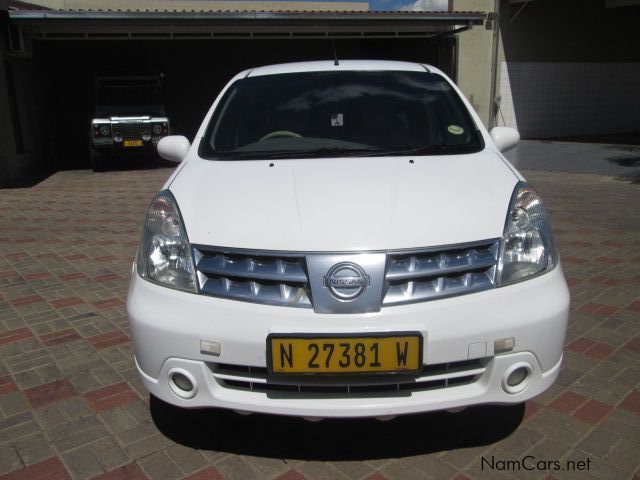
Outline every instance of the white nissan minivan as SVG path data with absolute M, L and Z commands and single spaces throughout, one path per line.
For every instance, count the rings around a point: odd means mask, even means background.
M 501 153 L 519 142 L 516 130 L 498 126 L 489 133 L 457 87 L 440 70 L 428 65 L 386 61 L 322 61 L 269 66 L 244 71 L 232 79 L 213 103 L 192 143 L 180 136 L 163 137 L 157 148 L 162 157 L 182 163 L 150 204 L 133 272 L 127 304 L 137 367 L 147 389 L 157 398 L 181 407 L 211 407 L 314 418 L 335 417 L 380 417 L 485 404 L 519 403 L 539 394 L 552 384 L 560 371 L 570 298 L 542 199 Z

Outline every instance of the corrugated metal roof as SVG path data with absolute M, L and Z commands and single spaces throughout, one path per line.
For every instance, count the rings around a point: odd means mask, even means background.
M 484 16 L 487 14 L 480 12 L 453 12 L 431 11 L 419 11 L 389 10 L 385 11 L 381 10 L 368 11 L 360 10 L 333 10 L 329 11 L 325 10 L 247 10 L 237 9 L 233 10 L 225 9 L 191 10 L 187 10 L 135 9 L 118 10 L 106 9 L 98 9 L 86 10 L 80 9 L 76 10 L 64 9 L 54 10 L 55 12 L 83 13 L 112 13 L 116 12 L 123 13 L 220 13 L 317 13 L 346 13 L 350 14 L 385 15 L 391 14 L 410 15 L 424 15 L 456 18 L 467 14 Z
M 49 10 L 48 8 L 43 6 L 34 4 L 27 2 L 15 0 L 10 0 L 6 3 L 9 10 Z
M 351 10 L 333 11 L 321 11 L 222 10 L 197 11 L 189 10 L 132 10 L 9 10 L 9 21 L 17 26 L 28 26 L 32 35 L 42 39 L 133 40 L 140 38 L 151 39 L 276 38 L 336 38 L 429 37 L 455 34 L 485 22 L 486 14 L 482 12 L 462 12 L 366 11 Z
M 55 18 L 78 16 L 100 18 L 106 15 L 114 15 L 121 16 L 132 15 L 137 17 L 175 15 L 186 17 L 193 16 L 205 16 L 209 14 L 256 14 L 260 13 L 277 14 L 308 14 L 312 15 L 336 13 L 363 16 L 383 16 L 426 17 L 448 19 L 484 19 L 487 13 L 474 11 L 453 12 L 433 11 L 374 11 L 352 10 L 277 10 L 209 9 L 205 10 L 153 9 L 60 9 L 30 8 L 23 6 L 10 4 L 9 8 L 13 11 L 12 17 L 32 17 Z M 25 2 L 11 2 L 15 4 L 22 4 Z
M 485 13 L 477 11 L 458 11 L 454 12 L 434 11 L 383 10 L 329 10 L 254 10 L 236 9 L 232 10 L 228 9 L 50 9 L 43 7 L 38 8 L 15 8 L 15 10 L 29 10 L 46 11 L 51 13 L 55 12 L 78 13 L 218 13 L 222 12 L 233 13 L 246 13 L 267 12 L 276 13 L 280 12 L 293 13 L 328 13 L 335 12 L 359 14 L 377 14 L 430 15 L 448 17 L 456 17 L 462 15 L 486 15 Z M 23 4 L 25 2 L 13 2 Z

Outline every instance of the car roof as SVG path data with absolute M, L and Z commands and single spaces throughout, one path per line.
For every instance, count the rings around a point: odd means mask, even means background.
M 334 60 L 324 60 L 322 61 L 316 61 L 288 63 L 265 66 L 252 69 L 247 72 L 246 77 L 250 77 L 279 74 L 288 73 L 296 73 L 322 71 L 418 71 L 423 72 L 437 70 L 429 65 L 409 62 L 380 60 L 340 60 L 336 66 Z

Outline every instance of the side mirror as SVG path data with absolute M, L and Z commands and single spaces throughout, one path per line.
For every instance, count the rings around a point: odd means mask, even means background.
M 186 156 L 190 148 L 190 142 L 185 136 L 171 135 L 161 138 L 157 145 L 158 154 L 165 159 L 173 162 L 180 163 Z
M 490 136 L 495 144 L 501 152 L 505 152 L 515 147 L 519 143 L 520 137 L 519 133 L 516 129 L 509 127 L 494 127 L 490 132 Z

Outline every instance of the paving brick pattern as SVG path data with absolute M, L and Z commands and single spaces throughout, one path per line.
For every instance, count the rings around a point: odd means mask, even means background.
M 124 304 L 141 223 L 150 199 L 170 173 L 167 169 L 98 173 L 85 171 L 61 172 L 32 188 L 0 191 L 0 479 L 98 479 L 103 480 L 212 479 L 368 479 L 576 478 L 588 479 L 640 478 L 640 187 L 604 176 L 562 173 L 525 172 L 545 198 L 551 214 L 572 297 L 572 311 L 566 346 L 566 361 L 558 381 L 548 392 L 520 407 L 479 407 L 458 414 L 438 413 L 401 418 L 384 423 L 373 420 L 326 421 L 318 423 L 257 415 L 246 417 L 218 411 L 179 413 L 150 401 L 135 373 Z M 521 469 L 507 468 L 506 461 L 528 458 L 537 461 L 589 461 L 589 470 Z

